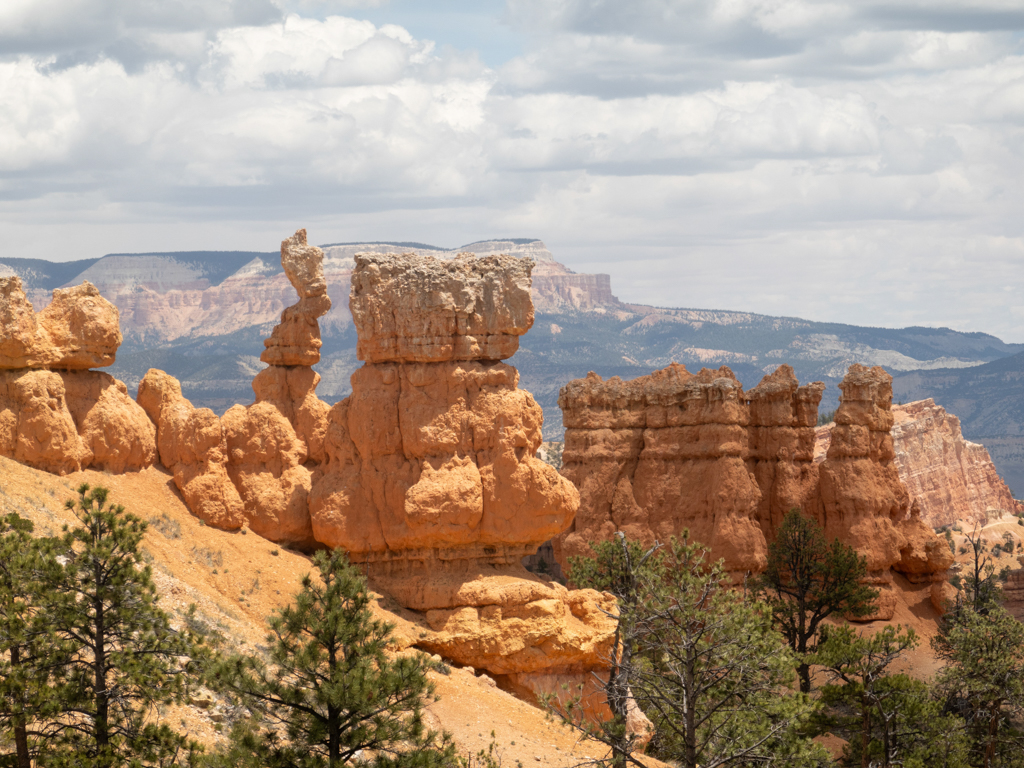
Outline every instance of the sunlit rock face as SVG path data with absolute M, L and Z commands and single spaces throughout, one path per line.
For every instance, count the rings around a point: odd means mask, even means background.
M 219 419 L 210 409 L 196 409 L 182 396 L 180 383 L 160 370 L 150 370 L 140 383 L 138 400 L 157 426 L 160 460 L 171 472 L 192 513 L 214 526 L 233 530 L 245 525 L 266 538 L 302 548 L 316 547 L 308 506 L 314 469 L 323 459 L 329 407 L 314 394 L 321 377 L 309 367 L 319 361 L 320 337 L 318 319 L 330 309 L 323 269 L 323 251 L 308 245 L 304 229 L 281 243 L 281 263 L 300 300 L 283 311 L 281 320 L 265 343 L 263 361 L 271 364 L 252 381 L 256 402 L 251 406 L 234 405 Z
M 541 443 L 542 411 L 529 393 L 518 388 L 518 371 L 501 360 L 511 357 L 534 320 L 529 286 L 532 261 L 502 255 L 442 260 L 410 254 L 358 254 L 350 301 L 363 365 L 352 377 L 352 395 L 331 408 L 324 445 L 326 460 L 314 475 L 310 503 L 314 537 L 321 543 L 345 548 L 366 570 L 375 586 L 426 617 L 420 647 L 506 678 L 509 685 L 539 695 L 556 679 L 577 683 L 606 666 L 615 633 L 609 598 L 588 590 L 571 592 L 526 572 L 520 560 L 569 526 L 580 501 L 575 486 L 535 456 Z
M 89 467 L 117 472 L 141 469 L 152 464 L 156 457 L 155 430 L 143 410 L 128 396 L 126 386 L 108 374 L 88 369 L 112 364 L 122 339 L 117 308 L 101 297 L 95 287 L 86 282 L 76 287 L 54 290 L 52 302 L 41 313 L 35 313 L 18 277 L 0 277 L 0 454 L 34 467 L 61 475 Z
M 796 507 L 820 522 L 828 539 L 837 537 L 866 557 L 872 583 L 882 588 L 874 618 L 891 618 L 896 602 L 889 589 L 892 568 L 925 580 L 941 579 L 948 567 L 948 548 L 919 519 L 894 462 L 890 376 L 880 367 L 852 366 L 840 387 L 843 392 L 826 458 L 815 463 L 816 421 L 823 384 L 799 385 L 790 366 L 782 366 L 746 393 L 728 367 L 691 373 L 675 364 L 633 381 L 603 380 L 594 374 L 567 384 L 559 395 L 566 432 L 562 472 L 581 489 L 581 505 L 572 528 L 555 541 L 556 555 L 563 566 L 570 556 L 588 554 L 590 542 L 608 539 L 618 529 L 646 544 L 688 531 L 738 579 L 765 568 L 767 547 L 787 511 Z

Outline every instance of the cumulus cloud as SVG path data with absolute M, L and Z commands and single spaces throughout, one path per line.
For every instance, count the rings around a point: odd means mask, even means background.
M 0 226 L 10 255 L 79 258 L 111 251 L 209 247 L 262 249 L 301 222 L 325 241 L 384 239 L 432 241 L 447 247 L 490 236 L 539 236 L 576 269 L 611 272 L 620 297 L 666 305 L 733 308 L 869 324 L 943 324 L 1024 341 L 1024 231 L 1021 222 L 1024 124 L 1024 14 L 1012 0 L 635 0 L 508 0 L 504 18 L 521 35 L 523 52 L 498 66 L 485 66 L 473 44 L 439 44 L 406 25 L 371 23 L 359 15 L 390 6 L 381 0 L 12 0 L 0 9 Z

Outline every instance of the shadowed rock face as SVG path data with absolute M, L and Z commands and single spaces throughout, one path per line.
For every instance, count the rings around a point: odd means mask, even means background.
M 828 456 L 820 465 L 814 462 L 816 413 L 824 385 L 799 385 L 790 366 L 782 366 L 746 393 L 728 368 L 694 374 L 677 364 L 633 381 L 604 380 L 593 374 L 564 386 L 559 401 L 567 429 L 562 472 L 581 488 L 581 507 L 572 528 L 555 542 L 556 555 L 563 565 L 569 556 L 587 554 L 590 542 L 609 538 L 616 529 L 643 541 L 664 540 L 687 529 L 737 576 L 765 568 L 767 547 L 787 510 L 797 507 L 823 524 L 827 538 L 839 537 L 867 558 L 872 582 L 887 587 L 891 567 L 926 580 L 941 579 L 949 565 L 948 549 L 916 516 L 892 458 L 891 377 L 880 367 L 852 366 L 841 386 L 843 394 Z M 883 590 L 876 618 L 891 617 L 896 600 Z
M 556 543 L 556 554 L 563 564 L 569 556 L 588 554 L 589 542 L 609 538 L 616 529 L 642 541 L 665 540 L 688 527 L 693 537 L 710 547 L 714 558 L 724 557 L 727 570 L 741 573 L 764 570 L 767 554 L 767 542 L 788 509 L 814 507 L 817 476 L 813 463 L 814 425 L 823 384 L 799 386 L 790 367 L 784 365 L 747 394 L 728 367 L 691 374 L 682 365 L 674 365 L 633 381 L 603 380 L 594 374 L 563 387 L 559 400 L 567 429 L 562 472 L 581 488 L 581 507 L 572 529 Z
M 155 429 L 140 407 L 128 396 L 126 385 L 107 374 L 87 369 L 112 364 L 121 341 L 117 309 L 103 298 L 91 284 L 53 291 L 53 301 L 42 313 L 34 313 L 18 277 L 0 278 L 0 454 L 42 470 L 63 474 L 91 467 L 116 472 L 141 469 L 152 464 L 156 458 Z

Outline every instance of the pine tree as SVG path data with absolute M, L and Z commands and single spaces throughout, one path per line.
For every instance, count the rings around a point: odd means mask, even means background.
M 56 558 L 52 541 L 33 538 L 33 523 L 13 513 L 0 518 L 0 729 L 11 737 L 15 745 L 15 765 L 19 768 L 29 768 L 37 750 L 36 737 L 48 735 L 39 725 L 58 708 L 58 699 L 50 678 L 65 659 L 65 649 L 52 632 L 45 607 L 47 596 L 58 582 L 61 569 Z
M 963 713 L 973 744 L 975 764 L 987 768 L 1002 765 L 1020 765 L 1024 749 L 1024 734 L 1019 726 L 1024 712 L 1024 626 L 1003 609 L 988 605 L 986 614 L 964 608 L 956 621 L 947 627 L 945 632 L 931 639 L 937 657 L 947 663 L 938 676 L 939 687 L 946 695 L 950 707 Z
M 386 651 L 392 626 L 373 617 L 365 579 L 340 550 L 330 553 L 319 551 L 313 559 L 318 575 L 306 574 L 294 603 L 270 618 L 270 665 L 257 657 L 238 655 L 219 663 L 213 670 L 210 683 L 234 695 L 260 714 L 265 724 L 258 736 L 249 728 L 236 729 L 237 738 L 231 749 L 236 758 L 266 767 L 338 768 L 358 759 L 378 768 L 430 768 L 454 764 L 454 749 L 447 739 L 427 730 L 422 723 L 422 706 L 434 690 L 426 675 L 431 664 L 419 654 L 390 658 Z
M 988 543 L 984 539 L 976 525 L 973 531 L 965 535 L 965 542 L 960 548 L 960 555 L 971 553 L 971 560 L 967 574 L 956 574 L 950 581 L 956 588 L 965 592 L 969 605 L 965 606 L 959 595 L 957 603 L 946 617 L 944 624 L 948 625 L 957 622 L 964 610 L 984 614 L 998 605 L 1002 596 Z
M 191 658 L 202 653 L 201 642 L 187 630 L 174 631 L 167 614 L 159 608 L 150 568 L 143 565 L 140 545 L 147 524 L 118 505 L 107 504 L 109 491 L 84 484 L 78 488 L 79 500 L 69 500 L 65 506 L 76 514 L 83 525 L 65 530 L 62 543 L 68 555 L 58 600 L 53 603 L 49 618 L 57 635 L 72 644 L 75 654 L 63 672 L 65 700 L 45 765 L 103 768 L 192 764 L 200 748 L 184 736 L 154 722 L 157 705 L 184 701 L 188 679 L 186 668 Z
M 616 649 L 609 660 L 609 674 L 604 686 L 605 697 L 613 718 L 598 725 L 590 723 L 575 697 L 571 697 L 559 714 L 571 720 L 576 726 L 597 737 L 612 750 L 612 768 L 624 768 L 639 745 L 639 734 L 629 732 L 627 721 L 631 708 L 636 706 L 630 690 L 630 674 L 634 668 L 634 654 L 638 652 L 641 605 L 646 596 L 645 586 L 660 578 L 661 546 L 657 544 L 645 550 L 638 542 L 628 541 L 623 533 L 617 532 L 614 540 L 590 544 L 595 557 L 570 557 L 569 579 L 578 587 L 612 593 L 618 600 L 618 612 L 612 647 Z M 548 708 L 555 708 L 555 700 L 548 700 Z
M 830 627 L 813 660 L 824 667 L 829 680 L 822 690 L 822 698 L 832 714 L 828 719 L 830 730 L 846 733 L 850 738 L 844 761 L 848 765 L 913 768 L 959 768 L 966 765 L 966 744 L 955 717 L 943 714 L 943 703 L 935 699 L 926 684 L 907 675 L 892 673 L 889 668 L 918 643 L 915 631 L 897 626 L 886 626 L 870 637 L 859 635 L 849 626 Z
M 773 626 L 767 607 L 747 599 L 732 587 L 720 563 L 708 563 L 705 549 L 684 535 L 645 560 L 643 550 L 626 542 L 597 546 L 597 563 L 574 562 L 570 577 L 578 586 L 623 587 L 636 593 L 635 600 L 626 594 L 619 607 L 620 643 L 635 645 L 631 653 L 616 656 L 625 684 L 656 730 L 651 746 L 656 756 L 690 768 L 731 765 L 794 766 L 818 764 L 825 756 L 798 732 L 809 720 L 814 707 L 803 694 L 792 694 L 786 687 L 793 679 L 795 658 Z M 572 723 L 613 748 L 624 743 L 618 730 L 610 734 L 570 719 Z M 636 755 L 620 748 L 612 762 L 643 766 Z
M 878 592 L 859 583 L 866 574 L 866 561 L 850 547 L 843 544 L 837 539 L 828 544 L 818 523 L 806 517 L 796 508 L 786 515 L 774 541 L 769 545 L 766 571 L 754 581 L 754 588 L 770 607 L 775 625 L 782 633 L 799 660 L 797 669 L 801 691 L 807 694 L 811 690 L 809 656 L 815 649 L 821 623 L 831 615 L 865 616 L 870 612 Z

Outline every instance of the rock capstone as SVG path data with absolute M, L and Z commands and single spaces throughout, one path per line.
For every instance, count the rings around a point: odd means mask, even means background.
M 477 257 L 471 254 L 461 254 L 449 261 L 407 254 L 357 254 L 352 280 L 350 307 L 358 335 L 357 356 L 368 363 L 400 362 L 495 361 L 510 358 L 518 348 L 519 338 L 532 326 L 534 314 L 530 293 L 531 260 L 502 256 Z
M 84 370 L 114 364 L 117 349 L 122 341 L 117 308 L 101 296 L 97 288 L 88 282 L 76 287 L 54 289 L 52 302 L 40 313 L 35 313 L 25 294 L 19 276 L 0 277 L 0 369 L 39 369 Z

